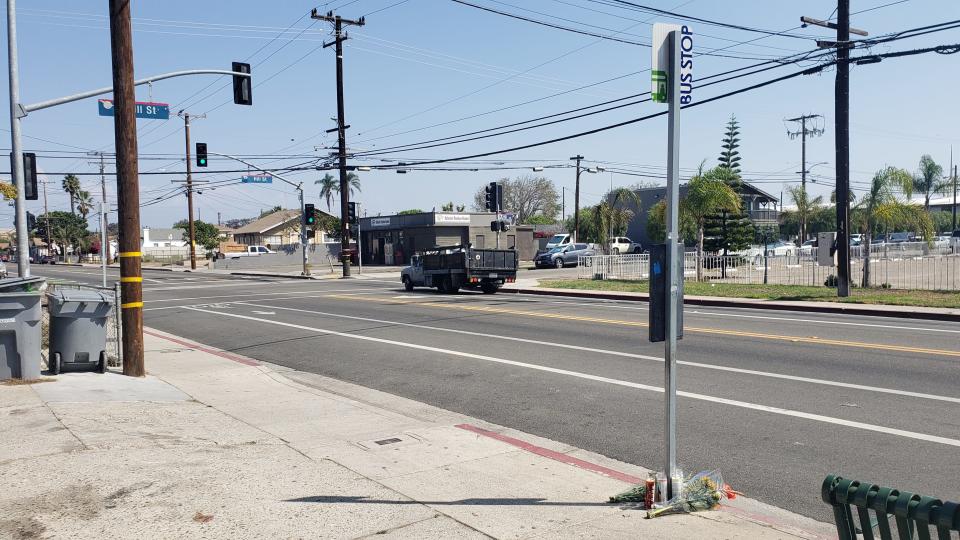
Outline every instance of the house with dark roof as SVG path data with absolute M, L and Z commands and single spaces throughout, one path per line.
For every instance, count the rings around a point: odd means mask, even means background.
M 272 247 L 295 244 L 300 244 L 301 210 L 287 209 L 274 212 L 232 231 L 233 241 L 240 244 L 251 245 L 261 245 Z M 322 231 L 310 231 L 308 235 L 308 243 L 326 243 L 326 233 Z M 326 214 L 318 209 L 317 213 Z

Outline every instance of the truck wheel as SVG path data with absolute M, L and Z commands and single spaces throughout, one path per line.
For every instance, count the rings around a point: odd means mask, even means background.
M 412 282 L 409 277 L 405 276 L 404 276 L 403 280 L 403 284 L 406 291 L 411 291 L 415 288 Z
M 484 294 L 492 294 L 496 293 L 499 287 L 496 283 L 485 282 L 481 284 L 481 289 Z
M 50 359 L 49 366 L 50 373 L 54 375 L 59 375 L 61 371 L 61 353 L 53 353 Z
M 564 263 L 562 258 L 558 257 L 555 261 L 554 263 L 556 268 L 561 269 L 564 267 Z

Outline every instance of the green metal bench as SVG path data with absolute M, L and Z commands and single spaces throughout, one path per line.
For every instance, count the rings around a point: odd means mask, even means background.
M 828 475 L 822 485 L 822 499 L 832 507 L 838 532 L 839 540 L 858 540 L 858 532 L 864 540 L 875 540 L 874 528 L 882 540 L 911 540 L 915 538 L 922 540 L 931 540 L 930 528 L 934 526 L 938 540 L 951 540 L 951 531 L 960 531 L 960 504 L 912 493 Z M 890 519 L 892 515 L 898 536 L 893 536 Z M 856 508 L 859 523 L 855 522 L 851 506 Z

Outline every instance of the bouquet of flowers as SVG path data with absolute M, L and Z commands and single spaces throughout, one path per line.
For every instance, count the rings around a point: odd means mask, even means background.
M 617 495 L 609 497 L 609 502 L 614 503 L 644 503 L 647 489 L 645 483 L 640 483 Z
M 686 513 L 713 509 L 717 507 L 723 499 L 734 499 L 739 493 L 723 482 L 722 477 L 718 470 L 701 472 L 684 481 L 681 493 L 677 494 L 662 507 L 648 510 L 646 518 L 653 518 L 665 514 L 678 513 Z

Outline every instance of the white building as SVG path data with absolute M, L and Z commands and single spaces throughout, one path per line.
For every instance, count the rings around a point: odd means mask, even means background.
M 173 249 L 187 247 L 188 245 L 181 229 L 174 229 L 158 228 L 152 229 L 148 227 L 144 227 L 142 231 L 141 242 L 141 247 L 145 250 L 152 250 Z

